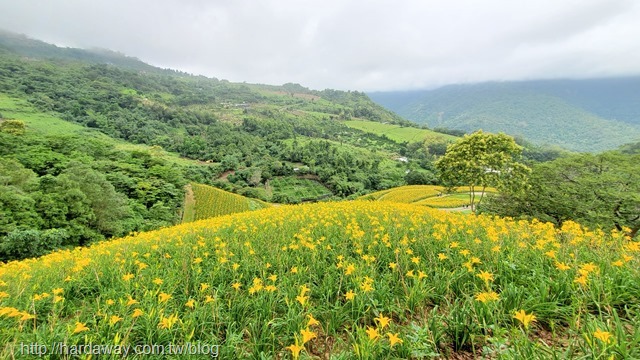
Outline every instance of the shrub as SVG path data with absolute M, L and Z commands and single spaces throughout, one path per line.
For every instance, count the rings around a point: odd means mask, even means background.
M 58 248 L 69 238 L 69 234 L 64 229 L 51 229 L 46 231 L 32 230 L 15 230 L 11 232 L 6 236 L 0 240 L 0 260 L 5 261 L 41 256 Z

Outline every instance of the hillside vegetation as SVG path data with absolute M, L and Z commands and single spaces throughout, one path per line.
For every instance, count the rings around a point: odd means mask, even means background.
M 560 80 L 488 83 L 469 85 L 454 85 L 426 91 L 380 93 L 368 94 L 378 103 L 408 119 L 434 128 L 443 127 L 471 132 L 480 129 L 492 132 L 503 132 L 515 136 L 519 136 L 538 144 L 558 145 L 573 151 L 599 151 L 613 149 L 640 138 L 640 102 L 638 96 L 640 89 L 640 78 L 623 78 L 618 79 L 584 80 Z
M 4 118 L 17 120 L 25 124 L 25 132 L 32 135 L 48 138 L 53 137 L 80 136 L 86 138 L 90 138 L 113 147 L 119 150 L 148 152 L 171 163 L 186 166 L 199 164 L 197 162 L 181 157 L 177 153 L 168 152 L 159 147 L 140 144 L 135 144 L 112 138 L 95 129 L 82 126 L 78 124 L 61 119 L 59 114 L 39 110 L 26 100 L 8 96 L 4 94 L 0 93 L 0 113 Z
M 129 144 L 150 146 L 200 163 L 205 170 L 196 171 L 192 180 L 268 201 L 275 195 L 267 184 L 274 177 L 299 177 L 294 169 L 302 167 L 333 195 L 340 197 L 403 184 L 403 168 L 388 172 L 376 166 L 401 154 L 412 158 L 424 157 L 425 150 L 417 146 L 408 151 L 406 144 L 400 144 L 387 138 L 345 126 L 344 121 L 359 119 L 396 124 L 410 124 L 405 120 L 374 103 L 363 93 L 355 91 L 311 90 L 296 84 L 278 86 L 232 83 L 222 80 L 158 69 L 150 71 L 101 58 L 86 59 L 82 50 L 56 48 L 51 45 L 14 35 L 12 42 L 0 51 L 0 99 L 8 99 L 15 104 L 14 111 L 5 111 L 4 118 L 23 121 L 30 126 L 63 132 L 67 129 L 90 129 Z M 225 177 L 230 171 L 239 176 Z
M 193 201 L 186 204 L 185 214 L 192 214 L 183 218 L 183 222 L 187 222 L 246 211 L 262 209 L 271 205 L 256 199 L 251 199 L 203 184 L 190 184 L 193 194 Z
M 67 122 L 49 114 L 40 113 L 14 99 L 0 96 L 0 111 L 24 120 L 0 120 L 0 261 L 4 261 L 42 255 L 56 248 L 83 245 L 113 237 L 119 237 L 133 231 L 143 231 L 178 223 L 184 195 L 182 189 L 190 173 L 198 168 L 187 160 L 176 161 L 178 157 L 148 146 L 128 144 L 111 139 L 101 133 Z
M 122 345 L 183 343 L 219 344 L 221 358 L 284 358 L 337 356 L 343 358 L 398 358 L 442 356 L 496 357 L 519 359 L 536 357 L 639 357 L 639 267 L 640 245 L 616 233 L 590 232 L 569 221 L 558 231 L 550 224 L 458 215 L 405 204 L 361 201 L 280 207 L 214 218 L 133 236 L 85 248 L 57 252 L 38 259 L 0 265 L 0 338 L 2 357 L 15 357 L 20 343 L 64 341 L 69 344 L 117 342 Z

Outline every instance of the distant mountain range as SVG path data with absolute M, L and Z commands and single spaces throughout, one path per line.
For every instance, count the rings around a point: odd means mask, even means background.
M 380 92 L 367 94 L 372 100 L 409 120 L 435 128 L 442 127 L 467 131 L 482 130 L 520 136 L 537 144 L 557 145 L 573 151 L 599 151 L 616 148 L 624 144 L 640 140 L 640 77 L 613 78 L 578 80 L 548 80 L 509 82 L 493 82 L 464 85 L 452 85 L 432 90 L 397 92 Z

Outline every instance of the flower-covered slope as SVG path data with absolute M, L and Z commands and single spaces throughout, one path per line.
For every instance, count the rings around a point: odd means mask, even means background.
M 640 357 L 639 331 L 640 275 L 638 268 L 640 245 L 618 234 L 588 231 L 571 222 L 558 230 L 549 224 L 448 213 L 419 206 L 382 202 L 359 201 L 278 207 L 204 220 L 97 244 L 89 248 L 61 251 L 39 258 L 0 265 L 0 345 L 1 357 L 17 356 L 17 343 L 80 343 L 159 344 L 197 342 L 220 345 L 220 356 L 231 358 L 259 357 L 318 358 L 333 355 L 348 358 L 418 358 L 457 353 L 477 356 L 523 358 L 551 356 Z

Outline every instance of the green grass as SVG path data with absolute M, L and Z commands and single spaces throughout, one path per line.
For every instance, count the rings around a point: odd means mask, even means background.
M 331 194 L 331 191 L 317 181 L 310 179 L 302 179 L 294 177 L 279 177 L 272 180 L 269 182 L 274 194 L 284 194 L 301 200 L 308 199 L 315 199 L 324 195 Z
M 13 98 L 1 93 L 0 94 L 0 113 L 7 119 L 13 119 L 23 121 L 27 127 L 27 131 L 33 131 L 45 135 L 51 135 L 89 133 L 93 136 L 103 137 L 104 135 L 98 132 L 70 122 L 61 119 L 54 115 L 39 111 L 25 100 Z
M 115 143 L 115 147 L 120 150 L 127 151 L 136 151 L 149 152 L 155 156 L 182 166 L 196 165 L 200 164 L 198 161 L 185 158 L 179 156 L 178 154 L 166 151 L 159 147 L 140 144 L 135 144 L 129 143 L 115 139 L 108 138 Z
M 349 127 L 378 135 L 384 135 L 390 139 L 399 143 L 408 142 L 417 142 L 426 140 L 432 143 L 437 142 L 453 142 L 458 140 L 460 138 L 446 134 L 438 133 L 431 130 L 408 127 L 402 127 L 398 125 L 380 123 L 376 122 L 360 120 L 352 120 L 343 122 Z
M 183 210 L 182 219 L 182 223 L 192 222 L 196 220 L 196 204 L 194 192 L 191 184 L 185 185 L 185 196 Z

